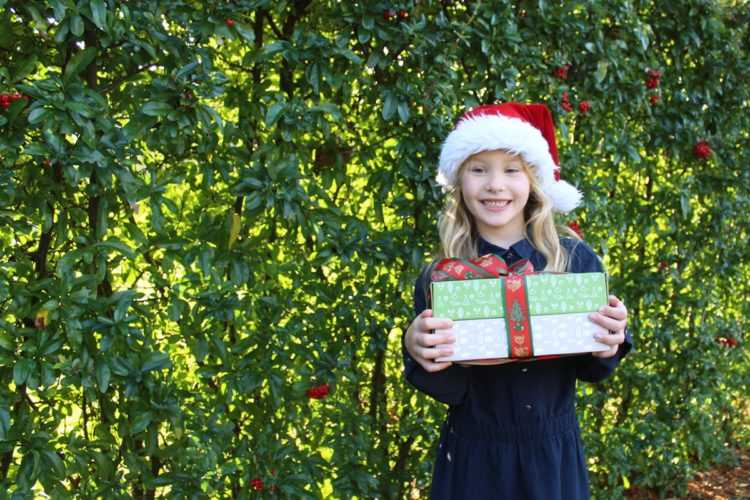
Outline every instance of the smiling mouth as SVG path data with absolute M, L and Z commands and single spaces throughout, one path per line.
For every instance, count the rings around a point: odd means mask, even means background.
M 494 200 L 485 200 L 481 203 L 488 208 L 502 208 L 506 206 L 511 202 L 507 200 L 500 201 Z

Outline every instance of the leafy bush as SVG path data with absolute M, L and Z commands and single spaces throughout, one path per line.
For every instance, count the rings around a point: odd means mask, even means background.
M 411 286 L 421 264 L 433 252 L 442 193 L 432 181 L 440 142 L 466 107 L 500 100 L 545 101 L 557 119 L 564 176 L 586 192 L 586 206 L 575 215 L 587 241 L 607 257 L 612 289 L 627 302 L 637 350 L 609 382 L 581 388 L 580 411 L 595 492 L 622 493 L 631 483 L 655 487 L 663 494 L 680 494 L 695 470 L 733 460 L 732 447 L 748 444 L 750 416 L 747 331 L 749 187 L 748 30 L 750 12 L 744 2 L 393 2 L 230 1 L 204 3 L 147 0 L 140 2 L 0 0 L 0 92 L 7 96 L 0 107 L 0 243 L 0 472 L 5 494 L 23 498 L 42 491 L 51 496 L 272 496 L 401 497 L 426 491 L 443 407 L 411 389 L 401 377 L 400 335 L 411 319 Z

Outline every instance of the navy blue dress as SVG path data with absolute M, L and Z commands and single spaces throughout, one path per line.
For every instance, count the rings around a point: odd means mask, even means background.
M 574 404 L 576 381 L 598 382 L 608 377 L 632 347 L 632 340 L 626 331 L 626 340 L 614 357 L 601 359 L 588 354 L 541 361 L 521 362 L 487 366 L 462 366 L 455 364 L 444 370 L 433 373 L 426 372 L 403 347 L 405 374 L 408 381 L 419 390 L 448 405 L 449 409 L 440 437 L 430 497 L 434 499 L 462 498 L 571 500 L 589 498 L 588 474 Z M 529 259 L 537 270 L 545 268 L 546 261 L 526 238 L 505 250 L 480 239 L 478 254 L 498 253 L 510 264 L 522 259 Z M 602 272 L 602 264 L 591 248 L 583 242 L 563 238 L 562 243 L 571 254 L 571 272 Z M 414 301 L 416 315 L 426 308 L 424 273 L 415 286 Z

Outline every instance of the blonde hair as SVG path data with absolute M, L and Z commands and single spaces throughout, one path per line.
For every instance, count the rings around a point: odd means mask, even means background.
M 526 234 L 533 243 L 534 247 L 543 255 L 547 263 L 544 271 L 563 272 L 568 270 L 570 261 L 568 253 L 560 243 L 560 233 L 576 238 L 575 234 L 566 227 L 555 225 L 553 205 L 549 197 L 543 191 L 534 171 L 534 167 L 521 158 L 521 163 L 529 179 L 530 193 L 524 212 Z M 439 233 L 441 245 L 435 261 L 448 257 L 471 259 L 478 257 L 477 250 L 478 235 L 473 216 L 465 204 L 461 191 L 461 180 L 467 164 L 466 160 L 460 167 L 456 182 L 451 188 L 447 202 L 439 223 Z

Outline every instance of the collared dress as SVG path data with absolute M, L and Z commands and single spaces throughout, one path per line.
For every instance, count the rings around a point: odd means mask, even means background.
M 403 349 L 405 376 L 414 387 L 449 406 L 439 442 L 430 495 L 434 499 L 517 499 L 572 500 L 589 498 L 588 474 L 575 409 L 576 381 L 598 382 L 607 378 L 632 347 L 632 339 L 626 330 L 626 339 L 614 357 L 603 359 L 587 354 L 547 360 L 484 366 L 463 366 L 455 364 L 440 372 L 428 373 Z M 546 261 L 527 238 L 505 249 L 480 239 L 477 254 L 497 253 L 510 265 L 522 259 L 530 260 L 535 269 L 544 269 Z M 570 252 L 571 272 L 602 272 L 601 261 L 589 246 L 577 240 L 561 239 L 561 244 Z M 414 295 L 415 315 L 427 308 L 425 293 L 427 276 L 423 273 L 416 283 Z

